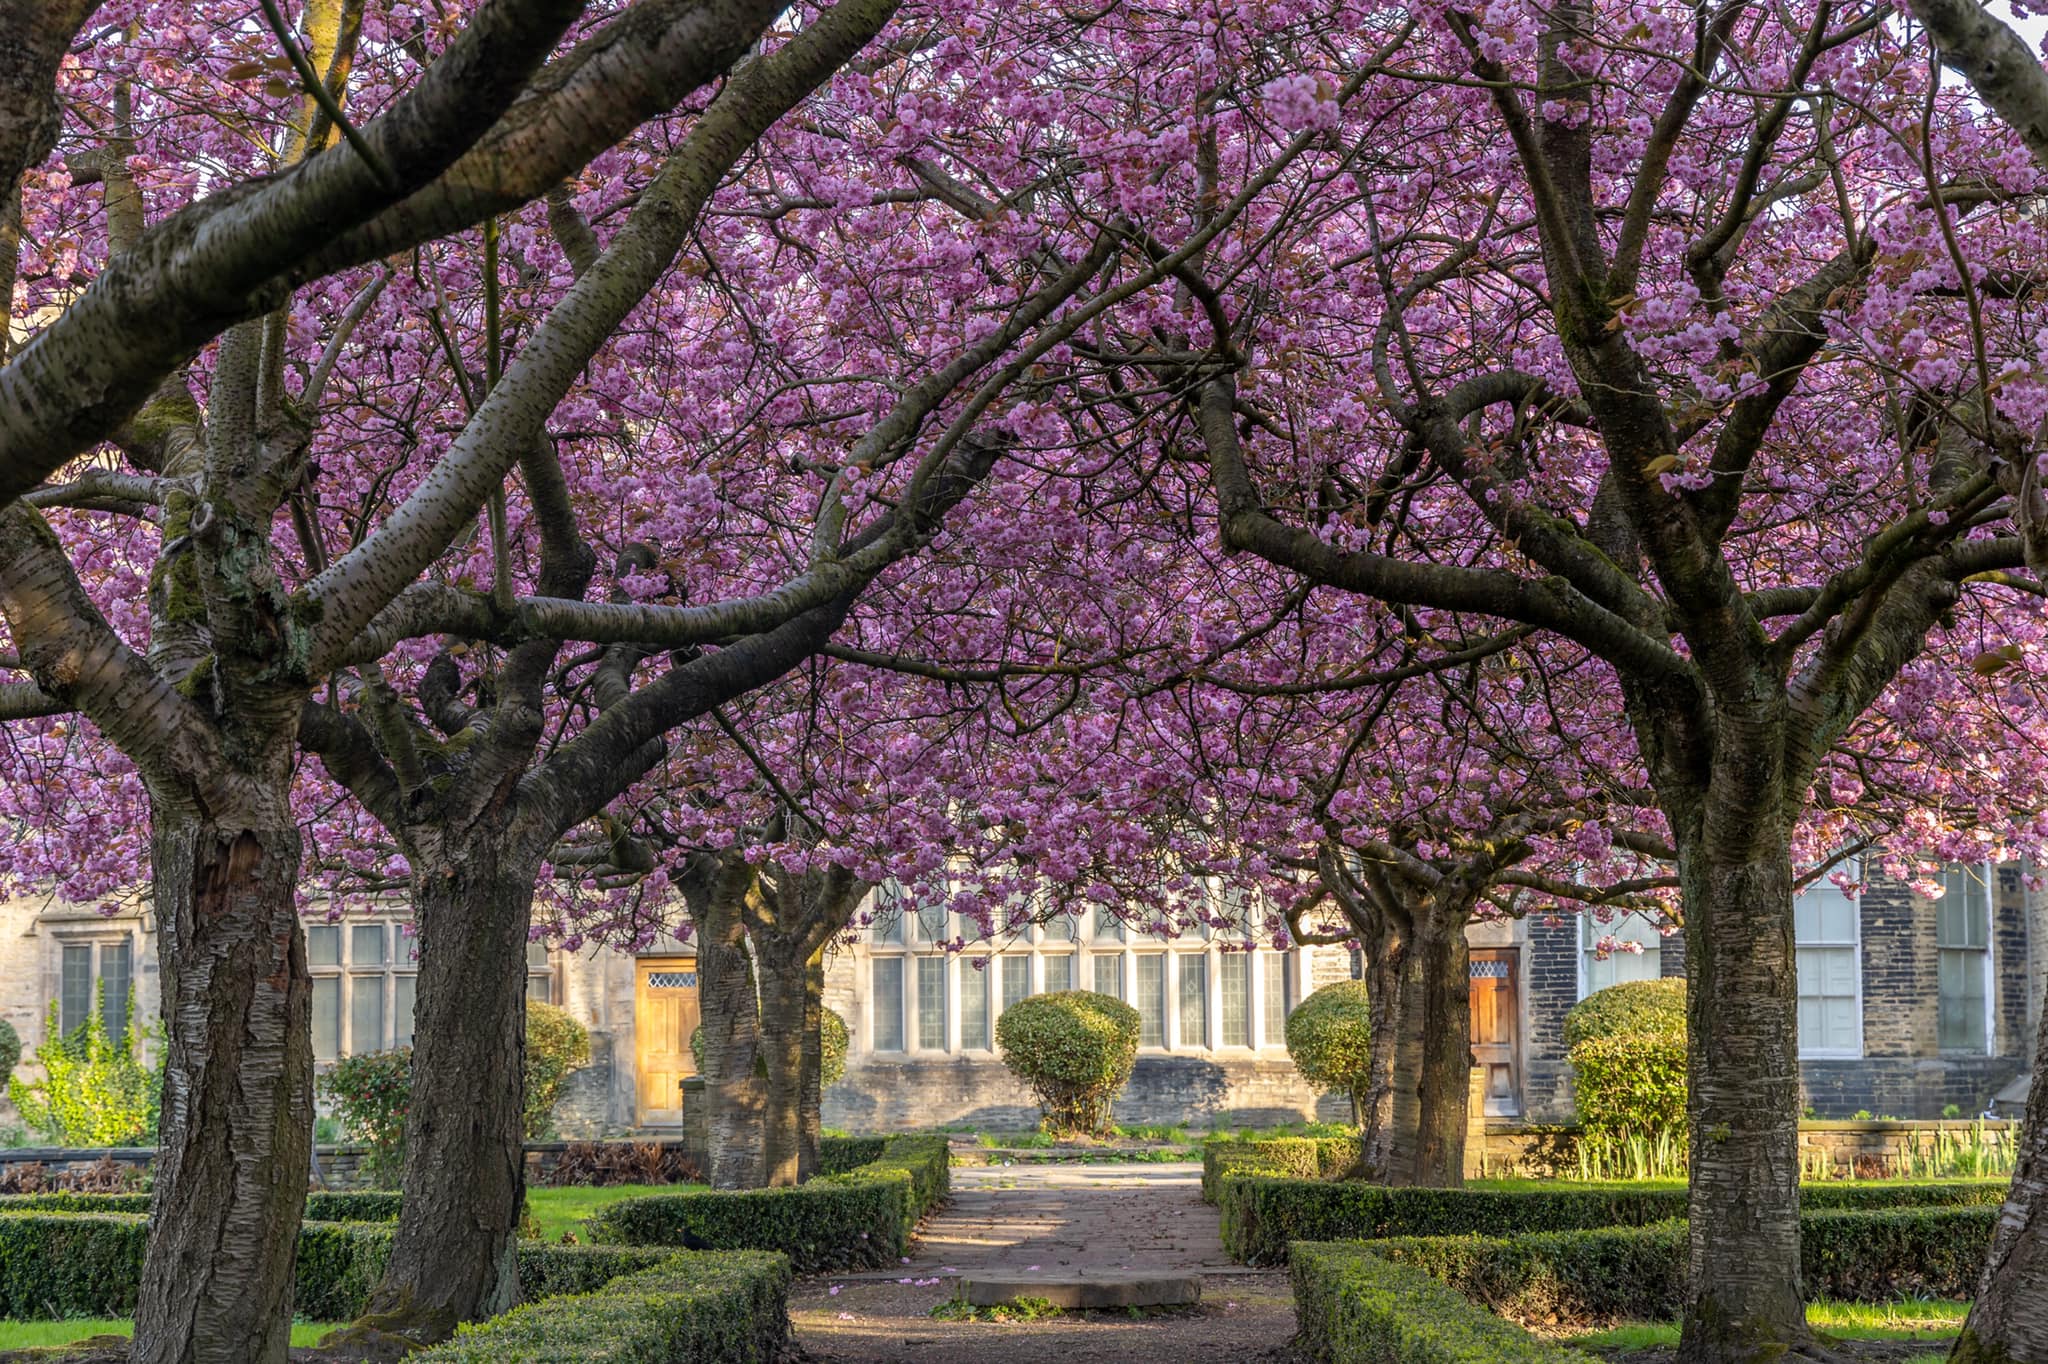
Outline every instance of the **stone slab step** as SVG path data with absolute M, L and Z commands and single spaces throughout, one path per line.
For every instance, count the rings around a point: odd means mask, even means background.
M 1201 1276 L 1199 1272 L 1150 1270 L 1074 1271 L 1057 1275 L 1001 1274 L 970 1273 L 961 1280 L 967 1302 L 974 1306 L 998 1306 L 1026 1298 L 1045 1300 L 1064 1310 L 1082 1310 L 1193 1305 L 1201 1299 Z

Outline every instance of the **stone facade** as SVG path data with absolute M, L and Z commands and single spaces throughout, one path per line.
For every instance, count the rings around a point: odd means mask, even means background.
M 1994 1095 L 2027 1069 L 2040 1004 L 2036 986 L 2042 949 L 2032 928 L 2038 910 L 2023 885 L 2016 865 L 1993 871 L 1986 995 L 1988 1023 L 1983 1044 L 1946 1050 L 1938 1044 L 1941 997 L 1935 903 L 1897 882 L 1875 879 L 1855 902 L 1860 1048 L 1853 1054 L 1802 1058 L 1801 1075 L 1807 1110 L 1819 1119 L 1846 1119 L 1860 1113 L 1905 1119 L 1940 1119 L 1950 1107 L 1967 1118 L 1988 1110 Z M 1581 971 L 1576 922 L 1569 917 L 1529 922 L 1526 935 L 1529 989 L 1524 1005 L 1527 1045 L 1527 1116 L 1534 1122 L 1566 1122 L 1574 1117 L 1562 1037 L 1563 1014 L 1581 997 Z M 1684 937 L 1676 934 L 1661 941 L 1661 975 L 1684 975 Z
M 1092 987 L 1095 957 L 1115 958 L 1120 989 L 1142 988 L 1137 960 L 1166 950 L 1174 960 L 1152 983 L 1162 988 L 1162 1035 L 1145 1048 L 1115 1114 L 1121 1123 L 1202 1126 L 1343 1118 L 1345 1101 L 1309 1091 L 1288 1063 L 1266 992 L 1281 988 L 1289 1008 L 1312 990 L 1358 970 L 1355 955 L 1330 945 L 1249 955 L 1189 937 L 1165 948 L 1151 941 L 1020 941 L 976 958 L 973 950 L 946 956 L 947 1030 L 941 1047 L 905 1046 L 918 1020 L 907 992 L 896 1003 L 902 1013 L 878 1035 L 871 987 L 875 957 L 897 955 L 909 980 L 918 958 L 943 954 L 913 934 L 911 942 L 839 944 L 828 967 L 827 1000 L 851 1025 L 848 1078 L 825 1095 L 825 1123 L 858 1132 L 949 1126 L 1020 1130 L 1036 1122 L 1036 1106 L 985 1042 L 968 1041 L 967 1030 L 989 1028 L 1012 984 L 1031 992 L 1060 987 L 1050 959 L 1066 957 L 1073 985 Z M 1934 904 L 1900 884 L 1872 884 L 1856 903 L 1860 1046 L 1854 1054 L 1806 1058 L 1801 1064 L 1806 1103 L 1819 1118 L 1845 1118 L 1860 1112 L 1910 1119 L 1938 1119 L 1948 1107 L 1973 1116 L 2027 1068 L 2048 961 L 2047 897 L 2029 897 L 2014 866 L 1994 875 L 1986 963 L 1986 1044 L 1945 1050 L 1939 1045 L 1941 985 Z M 649 1118 L 637 1071 L 645 1041 L 635 1031 L 636 984 L 645 958 L 689 958 L 688 945 L 669 938 L 636 955 L 604 948 L 554 953 L 534 967 L 535 992 L 563 1005 L 590 1030 L 593 1062 L 569 1077 L 556 1119 L 560 1136 L 575 1139 L 674 1131 L 680 1108 Z M 1563 915 L 1473 925 L 1471 945 L 1513 963 L 1516 993 L 1516 1102 L 1487 1112 L 1501 1121 L 1558 1124 L 1574 1117 L 1562 1036 L 1563 1015 L 1591 985 L 1577 918 Z M 146 912 L 110 916 L 42 900 L 0 903 L 0 1015 L 22 1035 L 27 1074 L 52 1001 L 62 999 L 67 946 L 74 966 L 125 945 L 139 1013 L 153 1020 L 159 1009 L 154 935 Z M 1684 975 L 1684 940 L 1676 934 L 1658 941 L 1657 974 Z M 1253 1020 L 1224 1023 L 1226 971 L 1247 973 L 1237 988 Z M 957 1017 L 963 991 L 985 990 L 987 1021 Z M 19 1125 L 0 1096 L 0 1131 Z M 1227 1027 L 1243 1029 L 1238 1046 L 1224 1045 Z M 1182 1003 L 1199 1012 L 1184 1032 Z

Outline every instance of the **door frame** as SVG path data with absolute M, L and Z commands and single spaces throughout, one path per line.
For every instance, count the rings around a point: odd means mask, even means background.
M 1523 995 L 1522 950 L 1517 946 L 1469 948 L 1468 994 L 1474 979 L 1505 980 L 1508 997 L 1506 1016 L 1513 1032 L 1507 1047 L 1510 1072 L 1509 1094 L 1504 1102 L 1493 1098 L 1490 1085 L 1481 1083 L 1483 1117 L 1521 1117 L 1526 1111 L 1527 1012 Z M 1482 977 L 1478 968 L 1498 965 L 1506 968 L 1496 973 L 1490 970 Z M 1474 1037 L 1475 1061 L 1478 1041 Z
M 646 1003 L 649 990 L 648 977 L 658 971 L 672 970 L 696 976 L 697 960 L 695 954 L 645 954 L 634 957 L 633 1034 L 633 1104 L 635 1126 L 657 1128 L 681 1127 L 683 1119 L 680 1093 L 672 1108 L 656 1109 L 646 1102 L 642 1062 L 645 1052 L 642 1045 L 642 1027 L 651 1025 Z M 684 1037 L 682 1047 L 688 1074 L 695 1074 L 695 1068 L 688 1058 L 688 1039 Z M 697 996 L 700 987 L 693 983 L 682 988 Z M 696 1018 L 701 1026 L 701 1005 L 699 1001 Z

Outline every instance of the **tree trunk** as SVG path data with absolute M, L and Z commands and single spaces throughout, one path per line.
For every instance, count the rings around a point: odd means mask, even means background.
M 1401 955 L 1395 1004 L 1392 1100 L 1389 1107 L 1390 1126 L 1385 1143 L 1387 1156 L 1382 1177 L 1385 1183 L 1404 1186 L 1418 1183 L 1422 1166 L 1424 1118 L 1422 1084 L 1426 1055 L 1429 983 L 1427 954 L 1419 938 L 1410 941 Z
M 758 1059 L 758 1008 L 753 971 L 746 952 L 738 941 L 719 942 L 700 938 L 698 962 L 706 1094 L 709 1110 L 710 1169 L 706 1173 L 712 1187 L 730 1190 L 762 1186 L 762 1090 L 756 1075 Z
M 1418 1098 L 1412 1181 L 1427 1187 L 1462 1187 L 1467 1130 L 1471 1060 L 1469 997 L 1469 952 L 1464 933 L 1464 916 L 1435 911 L 1410 952 L 1419 963 L 1420 998 L 1407 1001 L 1407 1011 L 1421 1014 L 1419 1066 L 1414 1083 Z
M 311 981 L 295 902 L 302 842 L 282 799 L 277 818 L 258 828 L 204 818 L 157 804 L 153 811 L 152 868 L 161 960 L 166 1073 L 149 1242 L 137 1297 L 134 1364 L 283 1364 L 288 1349 L 297 1233 L 308 1183 L 312 1124 Z
M 824 952 L 820 949 L 812 954 L 804 968 L 804 1040 L 802 1083 L 799 1114 L 798 1177 L 801 1183 L 819 1172 L 822 1131 L 822 1026 L 825 967 Z
M 1741 859 L 1717 858 L 1704 837 L 1680 838 L 1679 874 L 1686 916 L 1688 982 L 1690 1178 L 1689 1215 L 1689 1293 L 1679 1357 L 1683 1364 L 1741 1364 L 1811 1347 L 1800 1290 L 1797 1003 L 1789 845 L 1782 831 L 1751 831 L 1751 853 Z
M 484 830 L 472 830 L 457 850 L 450 839 L 440 856 L 421 857 L 411 877 L 419 962 L 401 1219 L 382 1281 L 373 1296 L 365 1325 L 425 1342 L 446 1339 L 458 1324 L 506 1312 L 518 1299 L 516 1237 L 524 1189 L 523 1133 L 526 953 L 537 864 L 508 854 Z
M 1968 1364 L 1995 1364 L 2048 1359 L 2048 1064 L 2048 1018 L 2044 1022 L 2035 1045 L 2032 1077 L 2017 1166 L 2008 1198 L 1997 1223 L 1975 1300 L 1949 1359 Z
M 806 1039 L 807 995 L 804 964 L 775 959 L 771 953 L 763 953 L 760 968 L 760 1053 L 765 1063 L 763 1118 L 763 1182 L 770 1187 L 794 1186 L 801 1178 L 802 1117 Z
M 1404 1015 L 1403 978 L 1408 947 L 1397 933 L 1383 931 L 1361 936 L 1372 1033 L 1369 1046 L 1368 1074 L 1364 1085 L 1354 1091 L 1355 1116 L 1360 1129 L 1360 1155 L 1355 1165 L 1344 1173 L 1344 1178 L 1389 1181 L 1398 1143 L 1396 1121 L 1397 1052 Z

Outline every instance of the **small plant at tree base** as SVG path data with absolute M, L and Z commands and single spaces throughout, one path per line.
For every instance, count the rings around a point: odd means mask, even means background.
M 1063 1311 L 1048 1299 L 1035 1297 L 1020 1297 L 1008 1303 L 985 1306 L 977 1306 L 967 1303 L 964 1298 L 958 1297 L 939 1303 L 929 1314 L 936 1319 L 954 1321 L 1025 1322 L 1059 1316 Z
M 138 1028 L 131 989 L 125 1022 L 118 1035 L 110 1036 L 105 1027 L 103 994 L 98 997 L 86 1023 L 68 1035 L 60 1033 L 58 1009 L 53 1002 L 47 1015 L 46 1038 L 34 1057 L 45 1073 L 43 1079 L 31 1082 L 9 1080 L 6 1092 L 28 1126 L 60 1146 L 146 1145 L 155 1143 L 162 1095 L 162 1053 L 153 1065 L 144 1063 L 141 1053 L 146 1034 Z
M 1370 1068 L 1371 1022 L 1366 985 L 1359 981 L 1339 981 L 1320 988 L 1303 1001 L 1286 1020 L 1285 1039 L 1288 1053 L 1305 1081 L 1318 1092 L 1341 1092 L 1351 1096 L 1355 1119 L 1361 1117 Z
M 1140 1027 L 1139 1012 L 1113 997 L 1089 991 L 1063 991 L 1026 998 L 1004 1010 L 997 1022 L 997 1041 L 1007 1067 L 1031 1087 L 1041 1106 L 1045 1131 L 1062 1134 L 1107 1135 L 1113 1101 L 1129 1079 L 1135 1063 Z

